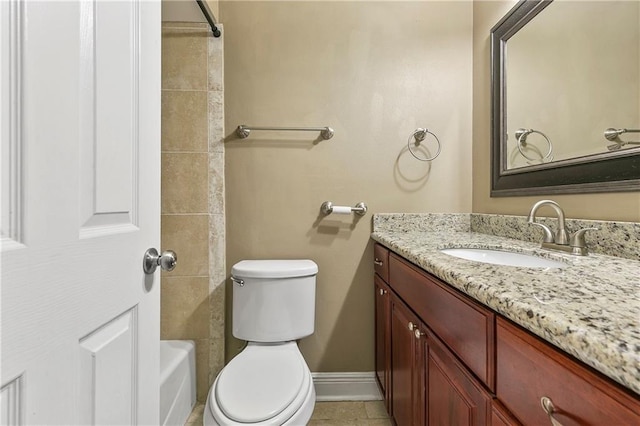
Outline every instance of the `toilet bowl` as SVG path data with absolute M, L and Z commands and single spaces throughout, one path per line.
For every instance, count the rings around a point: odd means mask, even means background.
M 315 403 L 315 391 L 311 374 L 295 342 L 288 342 L 281 344 L 269 344 L 249 343 L 247 347 L 227 365 L 216 379 L 207 399 L 205 410 L 204 425 L 292 425 L 305 425 L 311 417 Z
M 248 342 L 244 350 L 228 363 L 216 378 L 207 398 L 204 415 L 204 426 L 266 425 L 275 426 L 286 425 L 290 426 L 305 425 L 311 417 L 315 404 L 315 392 L 311 373 L 295 341 L 313 333 L 315 321 L 315 280 L 318 269 L 316 264 L 309 260 L 244 260 L 232 267 L 233 295 L 232 335 Z

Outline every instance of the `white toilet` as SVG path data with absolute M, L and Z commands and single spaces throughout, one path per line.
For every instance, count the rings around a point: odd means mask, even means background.
M 315 392 L 311 373 L 295 341 L 314 333 L 315 315 L 315 286 L 318 267 L 312 260 L 243 260 L 232 267 L 233 299 L 232 333 L 237 338 L 248 341 L 246 348 L 226 365 L 216 379 L 208 395 L 204 415 L 204 426 L 223 425 L 248 425 L 295 426 L 306 425 L 312 415 L 315 403 Z

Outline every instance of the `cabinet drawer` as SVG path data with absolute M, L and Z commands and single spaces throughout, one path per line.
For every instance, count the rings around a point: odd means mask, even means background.
M 389 250 L 383 246 L 379 244 L 374 244 L 374 270 L 385 282 L 389 282 Z
M 494 344 L 495 315 L 490 311 L 413 265 L 412 265 L 391 252 L 389 259 L 389 283 L 399 296 L 409 303 L 411 307 L 434 332 L 467 366 L 492 391 L 495 383 Z
M 497 366 L 496 393 L 499 400 L 524 424 L 550 424 L 550 419 L 541 406 L 541 398 L 546 397 L 551 400 L 556 410 L 555 417 L 563 426 L 572 425 L 623 425 L 640 424 L 640 400 L 620 388 L 543 341 L 505 320 L 500 318 L 497 322 Z

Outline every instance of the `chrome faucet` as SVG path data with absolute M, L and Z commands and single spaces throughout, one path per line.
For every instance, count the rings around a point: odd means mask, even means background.
M 535 203 L 532 207 L 527 218 L 528 223 L 541 227 L 544 233 L 542 247 L 547 249 L 564 251 L 576 255 L 586 256 L 588 252 L 584 235 L 589 230 L 597 230 L 597 228 L 586 228 L 579 230 L 570 236 L 566 230 L 565 220 L 565 216 L 563 211 L 559 204 L 551 200 L 542 200 Z M 558 223 L 557 230 L 554 234 L 550 228 L 543 224 L 535 222 L 535 216 L 538 209 L 543 206 L 549 206 L 556 212 Z
M 561 245 L 567 245 L 569 238 L 566 230 L 564 213 L 559 204 L 551 200 L 541 200 L 533 205 L 527 219 L 529 223 L 541 227 L 544 232 L 544 243 L 553 243 Z M 554 235 L 550 228 L 543 224 L 535 222 L 535 216 L 538 209 L 546 204 L 555 210 L 557 216 L 558 222 L 557 232 Z

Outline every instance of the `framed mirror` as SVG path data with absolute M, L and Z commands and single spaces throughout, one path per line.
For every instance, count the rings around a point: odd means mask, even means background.
M 521 0 L 491 31 L 491 88 L 492 92 L 491 129 L 491 197 L 547 194 L 640 191 L 640 1 L 583 1 Z

